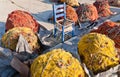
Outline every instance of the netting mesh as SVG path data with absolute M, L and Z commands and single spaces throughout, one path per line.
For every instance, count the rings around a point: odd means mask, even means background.
M 113 40 L 114 40 L 115 44 L 116 47 L 119 48 L 120 48 L 120 28 L 119 24 L 116 23 L 111 21 L 106 21 L 108 22 L 105 22 L 99 26 L 97 30 L 93 30 L 90 32 L 95 32 L 107 35 L 107 36 Z
M 66 50 L 60 49 L 54 49 L 49 52 L 45 54 L 41 55 L 34 60 L 31 66 L 31 71 L 32 77 L 85 77 L 85 74 L 78 60 L 73 57 L 72 56 L 70 53 L 65 51 Z
M 104 17 L 109 16 L 113 14 L 110 9 L 110 7 L 108 1 L 109 0 L 96 0 L 98 1 L 94 2 L 94 5 L 97 9 L 98 13 L 100 17 Z
M 67 4 L 66 11 L 66 17 L 69 19 L 75 21 L 73 22 L 77 22 L 78 21 L 78 17 L 76 12 L 75 9 L 68 5 Z
M 80 22 L 91 21 L 93 21 L 97 19 L 98 17 L 98 13 L 96 9 L 96 7 L 91 4 L 81 4 L 77 9 L 76 11 L 78 15 L 78 18 Z
M 114 42 L 109 38 L 104 35 L 96 33 L 90 33 L 85 35 L 80 39 L 80 41 L 78 43 L 78 51 L 80 55 L 82 62 L 84 62 L 89 69 L 92 70 L 95 74 L 100 72 L 103 71 L 107 70 L 107 69 L 116 65 L 119 64 L 118 60 L 120 59 L 117 57 L 117 53 L 115 48 L 114 46 Z
M 39 25 L 33 17 L 32 15 L 27 12 L 19 10 L 14 10 L 16 11 L 11 12 L 8 16 L 6 23 L 6 28 L 5 28 L 7 32 L 10 28 L 11 29 L 15 27 L 26 27 L 31 28 L 34 32 L 38 32 L 39 30 Z
M 38 38 L 35 34 L 30 28 L 24 27 L 16 27 L 14 28 L 13 28 L 8 31 L 3 35 L 1 40 L 2 46 L 10 49 L 15 51 L 16 49 L 16 45 L 17 45 L 20 34 L 23 35 L 23 36 L 28 43 L 30 47 L 30 49 L 34 51 L 40 48 L 40 46 L 38 42 Z

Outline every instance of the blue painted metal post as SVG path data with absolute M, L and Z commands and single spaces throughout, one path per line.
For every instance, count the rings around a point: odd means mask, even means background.
M 54 33 L 54 37 L 55 39 L 57 30 L 56 25 L 56 11 L 55 2 L 53 5 L 53 10 L 54 22 L 54 28 L 53 35 Z
M 64 26 L 62 26 L 62 42 L 64 42 Z
M 72 38 L 74 36 L 75 28 L 73 23 L 72 26 Z
M 66 3 L 64 1 L 64 18 L 66 21 Z
M 56 36 L 57 29 L 56 26 L 54 26 L 54 30 L 53 35 L 54 33 L 54 39 Z

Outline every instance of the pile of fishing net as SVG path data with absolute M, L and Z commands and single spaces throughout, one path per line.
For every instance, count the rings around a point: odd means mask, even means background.
M 118 58 L 116 50 L 114 44 L 115 46 L 114 42 L 115 41 L 113 41 L 109 38 L 104 35 L 96 33 L 91 33 L 84 35 L 80 40 L 78 43 L 78 51 L 80 56 L 83 63 L 85 63 L 88 68 L 94 72 L 94 74 L 96 74 L 102 71 L 108 70 L 110 68 L 115 66 L 119 64 L 119 58 Z
M 96 7 L 91 4 L 81 4 L 77 9 L 76 11 L 78 15 L 78 18 L 80 22 L 91 21 L 97 20 L 98 16 L 98 13 Z
M 108 1 L 109 0 L 96 0 L 96 2 L 94 2 L 94 6 L 98 9 L 97 10 L 100 17 L 104 17 L 109 16 L 113 14 L 110 9 L 110 7 Z
M 77 14 L 74 8 L 68 5 L 66 7 L 66 17 L 71 20 L 75 22 L 76 24 L 78 20 L 78 18 Z
M 54 49 L 47 53 L 39 56 L 34 60 L 31 66 L 31 73 L 32 77 L 85 77 L 85 73 L 84 70 L 83 70 L 81 65 L 77 59 L 73 57 L 70 53 L 65 51 L 66 50 L 60 49 Z
M 39 43 L 38 42 L 38 38 L 36 34 L 35 36 L 35 34 L 30 28 L 24 27 L 16 27 L 14 28 L 13 28 L 7 31 L 2 37 L 1 42 L 2 46 L 8 48 L 12 50 L 16 50 L 16 46 L 18 42 L 19 37 L 21 34 L 28 43 L 31 50 L 34 51 L 38 50 L 40 47 Z
M 108 0 L 110 5 L 115 6 L 116 6 L 120 7 L 120 0 Z
M 6 28 L 5 28 L 7 32 L 10 28 L 11 29 L 15 27 L 26 27 L 31 28 L 34 32 L 38 32 L 39 30 L 40 25 L 39 25 L 35 19 L 34 19 L 32 15 L 25 11 L 18 10 L 14 10 L 16 11 L 11 12 L 8 16 L 6 23 Z
M 59 0 L 59 2 L 64 2 L 71 6 L 79 6 L 79 4 L 78 0 Z
M 115 44 L 116 47 L 119 48 L 120 48 L 120 28 L 119 24 L 116 23 L 111 21 L 107 21 L 105 22 L 98 27 L 98 29 L 90 31 L 93 32 L 95 32 L 107 35 L 107 36 L 113 40 L 114 40 Z
M 113 27 L 117 25 L 115 22 L 110 21 L 106 21 L 100 25 L 97 29 L 94 29 L 90 32 L 96 32 L 101 33 L 107 35 L 108 35 L 108 31 L 113 28 Z

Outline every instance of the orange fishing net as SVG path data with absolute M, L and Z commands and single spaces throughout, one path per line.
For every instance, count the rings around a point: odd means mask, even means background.
M 113 14 L 110 9 L 110 7 L 108 1 L 109 0 L 96 0 L 96 2 L 94 2 L 94 4 L 97 9 L 99 16 L 103 17 L 110 16 L 112 14 Z
M 75 10 L 75 9 L 68 5 L 67 4 L 66 11 L 66 17 L 69 19 L 75 21 L 73 22 L 77 22 L 78 18 L 77 14 Z
M 17 27 L 26 27 L 31 28 L 34 32 L 38 32 L 39 30 L 39 25 L 33 17 L 34 16 L 30 16 L 32 15 L 27 12 L 19 10 L 14 10 L 16 11 L 11 12 L 8 16 L 6 23 L 6 31 L 7 31 L 12 28 Z
M 119 48 L 120 48 L 120 27 L 117 23 L 110 21 L 106 21 L 108 22 L 105 22 L 101 25 L 99 26 L 97 30 L 93 30 L 90 32 L 95 32 L 107 35 L 107 36 L 113 40 L 114 40 L 115 44 L 116 47 Z
M 93 21 L 97 19 L 98 17 L 98 13 L 96 7 L 91 4 L 81 4 L 77 9 L 76 11 L 78 15 L 78 18 L 80 22 L 91 21 Z

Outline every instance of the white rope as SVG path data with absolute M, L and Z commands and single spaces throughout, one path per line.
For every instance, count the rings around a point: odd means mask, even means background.
M 43 74 L 45 69 L 46 69 L 46 67 L 50 61 L 53 56 L 53 54 L 51 54 L 47 61 L 47 62 L 45 66 L 42 70 L 41 77 L 42 77 Z

